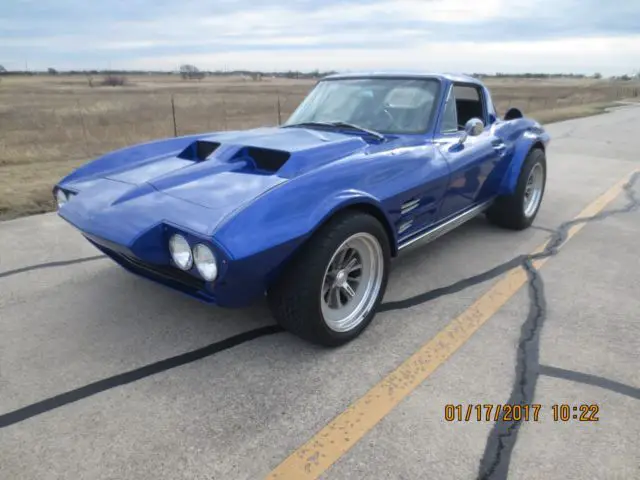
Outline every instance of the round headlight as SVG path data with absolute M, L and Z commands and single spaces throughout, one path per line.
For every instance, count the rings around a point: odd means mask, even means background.
M 173 234 L 169 241 L 169 247 L 172 258 L 175 264 L 182 270 L 189 270 L 193 264 L 193 258 L 191 249 L 186 239 L 182 236 L 178 234 Z
M 218 274 L 216 259 L 210 248 L 202 244 L 197 244 L 194 249 L 194 260 L 197 270 L 204 279 L 208 281 L 214 281 Z
M 58 189 L 55 194 L 58 207 L 59 208 L 63 206 L 68 201 L 68 197 L 66 193 L 62 190 Z

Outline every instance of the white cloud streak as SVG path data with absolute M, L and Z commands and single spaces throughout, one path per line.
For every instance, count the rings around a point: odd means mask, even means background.
M 554 0 L 485 0 L 478 2 L 463 0 L 377 0 L 368 4 L 318 3 L 316 9 L 289 8 L 285 2 L 276 6 L 246 5 L 243 10 L 236 1 L 236 10 L 213 14 L 203 9 L 200 1 L 183 0 L 183 8 L 171 5 L 171 15 L 152 16 L 152 8 L 147 19 L 137 21 L 124 17 L 114 21 L 95 18 L 88 22 L 77 22 L 75 29 L 65 29 L 55 36 L 42 29 L 40 34 L 16 35 L 16 24 L 9 30 L 10 20 L 0 20 L 0 32 L 5 31 L 5 37 L 0 36 L 0 57 L 7 67 L 24 65 L 24 52 L 30 55 L 29 62 L 35 68 L 45 68 L 53 65 L 49 59 L 56 58 L 56 68 L 103 68 L 106 57 L 114 68 L 169 69 L 187 61 L 207 69 L 334 69 L 338 70 L 379 68 L 495 72 L 519 72 L 523 71 L 628 73 L 640 59 L 640 35 L 523 41 L 519 35 L 504 35 L 510 22 L 542 22 L 555 18 Z M 490 21 L 493 28 L 481 28 Z
M 316 69 L 325 70 L 341 70 L 397 69 L 460 72 L 541 72 L 558 73 L 575 72 L 592 73 L 597 71 L 607 74 L 620 74 L 629 72 L 629 58 L 640 58 L 640 35 L 632 37 L 604 38 L 582 38 L 529 42 L 488 42 L 480 44 L 475 42 L 431 42 L 400 49 L 315 49 L 288 51 L 254 50 L 241 52 L 153 57 L 143 57 L 132 60 L 129 66 L 144 68 L 172 68 L 184 62 L 193 63 L 204 69 L 241 69 L 250 68 L 266 70 L 300 69 L 308 71 Z

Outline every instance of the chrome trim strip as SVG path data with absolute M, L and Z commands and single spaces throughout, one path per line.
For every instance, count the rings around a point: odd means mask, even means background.
M 474 207 L 454 217 L 437 227 L 427 231 L 421 234 L 417 232 L 417 234 L 398 246 L 398 250 L 401 250 L 419 241 L 423 240 L 428 243 L 456 228 L 480 214 L 490 206 L 493 200 L 490 200 Z

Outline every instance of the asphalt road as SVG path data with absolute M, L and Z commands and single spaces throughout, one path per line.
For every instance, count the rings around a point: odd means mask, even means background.
M 276 329 L 264 304 L 245 310 L 218 310 L 129 274 L 107 260 L 53 213 L 0 223 L 0 479 L 246 479 L 271 478 L 376 479 L 445 479 L 506 478 L 523 479 L 640 478 L 640 277 L 638 261 L 640 178 L 634 175 L 626 190 L 619 183 L 640 167 L 639 108 L 628 106 L 607 114 L 550 125 L 549 174 L 546 194 L 534 228 L 516 233 L 496 229 L 480 218 L 424 247 L 409 250 L 395 262 L 383 311 L 361 338 L 336 351 L 314 347 Z M 516 403 L 530 404 L 529 419 L 519 423 L 486 421 L 485 412 L 466 421 L 467 405 L 506 405 Z M 558 243 L 568 237 L 560 250 L 546 248 L 546 258 L 510 260 L 533 252 L 551 238 Z M 572 419 L 580 405 L 594 406 L 585 415 L 597 414 L 599 421 L 583 422 Z M 445 421 L 446 404 L 461 405 L 462 420 Z M 553 421 L 553 405 L 569 404 L 569 420 Z M 566 224 L 586 208 L 591 221 Z M 405 368 L 402 363 L 417 351 L 417 361 Z

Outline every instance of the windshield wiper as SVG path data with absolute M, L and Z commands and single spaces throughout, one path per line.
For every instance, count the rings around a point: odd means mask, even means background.
M 303 122 L 294 124 L 284 125 L 280 128 L 297 127 L 315 127 L 313 126 L 322 127 L 329 127 L 344 128 L 359 131 L 367 134 L 371 136 L 375 137 L 380 140 L 384 140 L 386 138 L 381 133 L 371 130 L 365 128 L 357 125 L 345 122 L 338 121 L 332 122 L 321 122 L 314 121 L 310 122 Z
M 335 122 L 330 122 L 331 125 L 341 128 L 347 128 L 353 130 L 362 131 L 360 132 L 366 133 L 379 139 L 380 141 L 385 139 L 384 135 L 376 131 L 365 128 L 351 123 L 337 121 Z
M 330 127 L 335 126 L 331 124 L 333 123 L 325 122 L 310 121 L 308 122 L 304 122 L 291 124 L 281 125 L 281 128 L 302 127 L 311 127 L 315 126 L 326 127 Z

